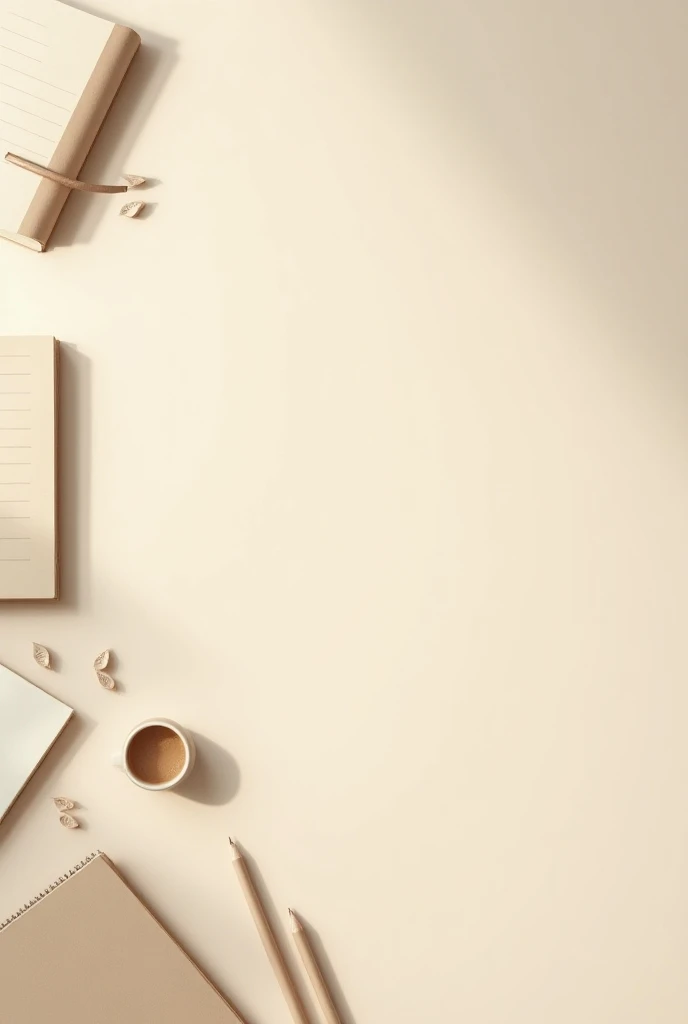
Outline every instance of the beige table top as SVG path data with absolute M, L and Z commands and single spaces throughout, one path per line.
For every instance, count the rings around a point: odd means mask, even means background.
M 64 601 L 57 607 L 0 608 L 0 661 L 51 688 L 81 712 L 0 832 L 0 918 L 93 848 L 106 849 L 210 974 L 258 1024 L 286 1024 L 288 1017 L 231 871 L 225 837 L 231 831 L 255 858 L 285 924 L 288 904 L 316 927 L 357 1024 L 465 1021 L 474 1024 L 683 1024 L 687 1017 L 686 857 L 688 520 L 685 245 L 685 40 L 674 3 L 548 5 L 546 15 L 532 4 L 256 2 L 113 0 L 104 12 L 141 30 L 144 49 L 90 164 L 91 178 L 108 182 L 123 171 L 157 178 L 146 220 L 118 219 L 118 198 L 74 196 L 46 256 L 0 245 L 0 334 L 56 334 L 65 346 L 63 449 Z M 140 793 L 109 766 L 110 752 L 135 721 L 162 714 L 200 733 L 205 763 L 188 795 Z M 93 679 L 92 659 L 106 646 L 117 652 L 123 693 L 106 694 Z M 59 793 L 81 802 L 82 831 L 61 830 L 48 798 Z M 56 651 L 60 669 L 48 678 L 29 658 L 33 639 Z

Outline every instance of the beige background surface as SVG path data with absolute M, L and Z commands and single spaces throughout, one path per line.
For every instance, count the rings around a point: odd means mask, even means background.
M 145 220 L 119 220 L 117 199 L 74 198 L 45 257 L 7 245 L 0 247 L 1 333 L 57 334 L 65 345 L 63 490 L 65 585 L 62 605 L 1 609 L 0 660 L 52 688 L 81 714 L 0 832 L 0 915 L 96 846 L 111 854 L 215 979 L 258 1024 L 289 1020 L 231 872 L 225 836 L 234 833 L 255 858 L 280 912 L 291 902 L 317 928 L 357 1023 L 469 1020 L 476 1024 L 683 1024 L 688 1013 L 686 745 L 688 548 L 686 292 L 686 8 L 681 2 L 399 2 L 113 0 L 102 12 L 135 25 L 146 43 L 88 171 L 104 181 L 123 171 L 159 178 Z M 174 717 L 201 735 L 202 765 L 188 795 L 139 793 L 108 766 L 110 750 L 133 723 L 152 714 Z M 89 665 L 105 645 L 118 652 L 119 696 L 100 691 Z M 82 802 L 83 832 L 61 830 L 47 799 L 59 791 Z M 32 666 L 30 640 L 49 644 L 61 662 L 53 677 Z

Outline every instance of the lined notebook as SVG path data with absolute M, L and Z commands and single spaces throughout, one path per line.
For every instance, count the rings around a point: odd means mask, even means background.
M 32 776 L 73 714 L 71 708 L 5 667 L 0 665 L 0 822 Z
M 0 927 L 0 997 L 2 1021 L 8 1024 L 202 1024 L 237 1024 L 238 1015 L 151 914 L 103 854 L 92 855 L 28 903 Z
M 56 598 L 58 591 L 56 511 L 57 375 L 58 344 L 52 337 L 0 337 L 0 599 Z
M 10 152 L 76 179 L 141 40 L 134 31 L 53 0 L 0 0 L 0 155 Z M 42 252 L 69 194 L 69 189 L 0 160 L 0 235 Z

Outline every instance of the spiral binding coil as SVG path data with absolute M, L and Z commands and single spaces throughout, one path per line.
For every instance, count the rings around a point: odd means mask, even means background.
M 73 868 L 66 874 L 60 877 L 45 890 L 40 892 L 35 898 L 31 900 L 10 917 L 0 924 L 0 932 L 51 893 L 62 884 L 78 873 L 83 868 L 97 857 L 102 855 L 102 851 L 98 850 L 88 856 Z

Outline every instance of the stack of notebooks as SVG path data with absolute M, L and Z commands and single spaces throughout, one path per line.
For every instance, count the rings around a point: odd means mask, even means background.
M 0 927 L 0 1014 L 3 1024 L 198 1024 L 236 1024 L 241 1018 L 140 901 L 105 855 L 92 855 L 29 902 Z

